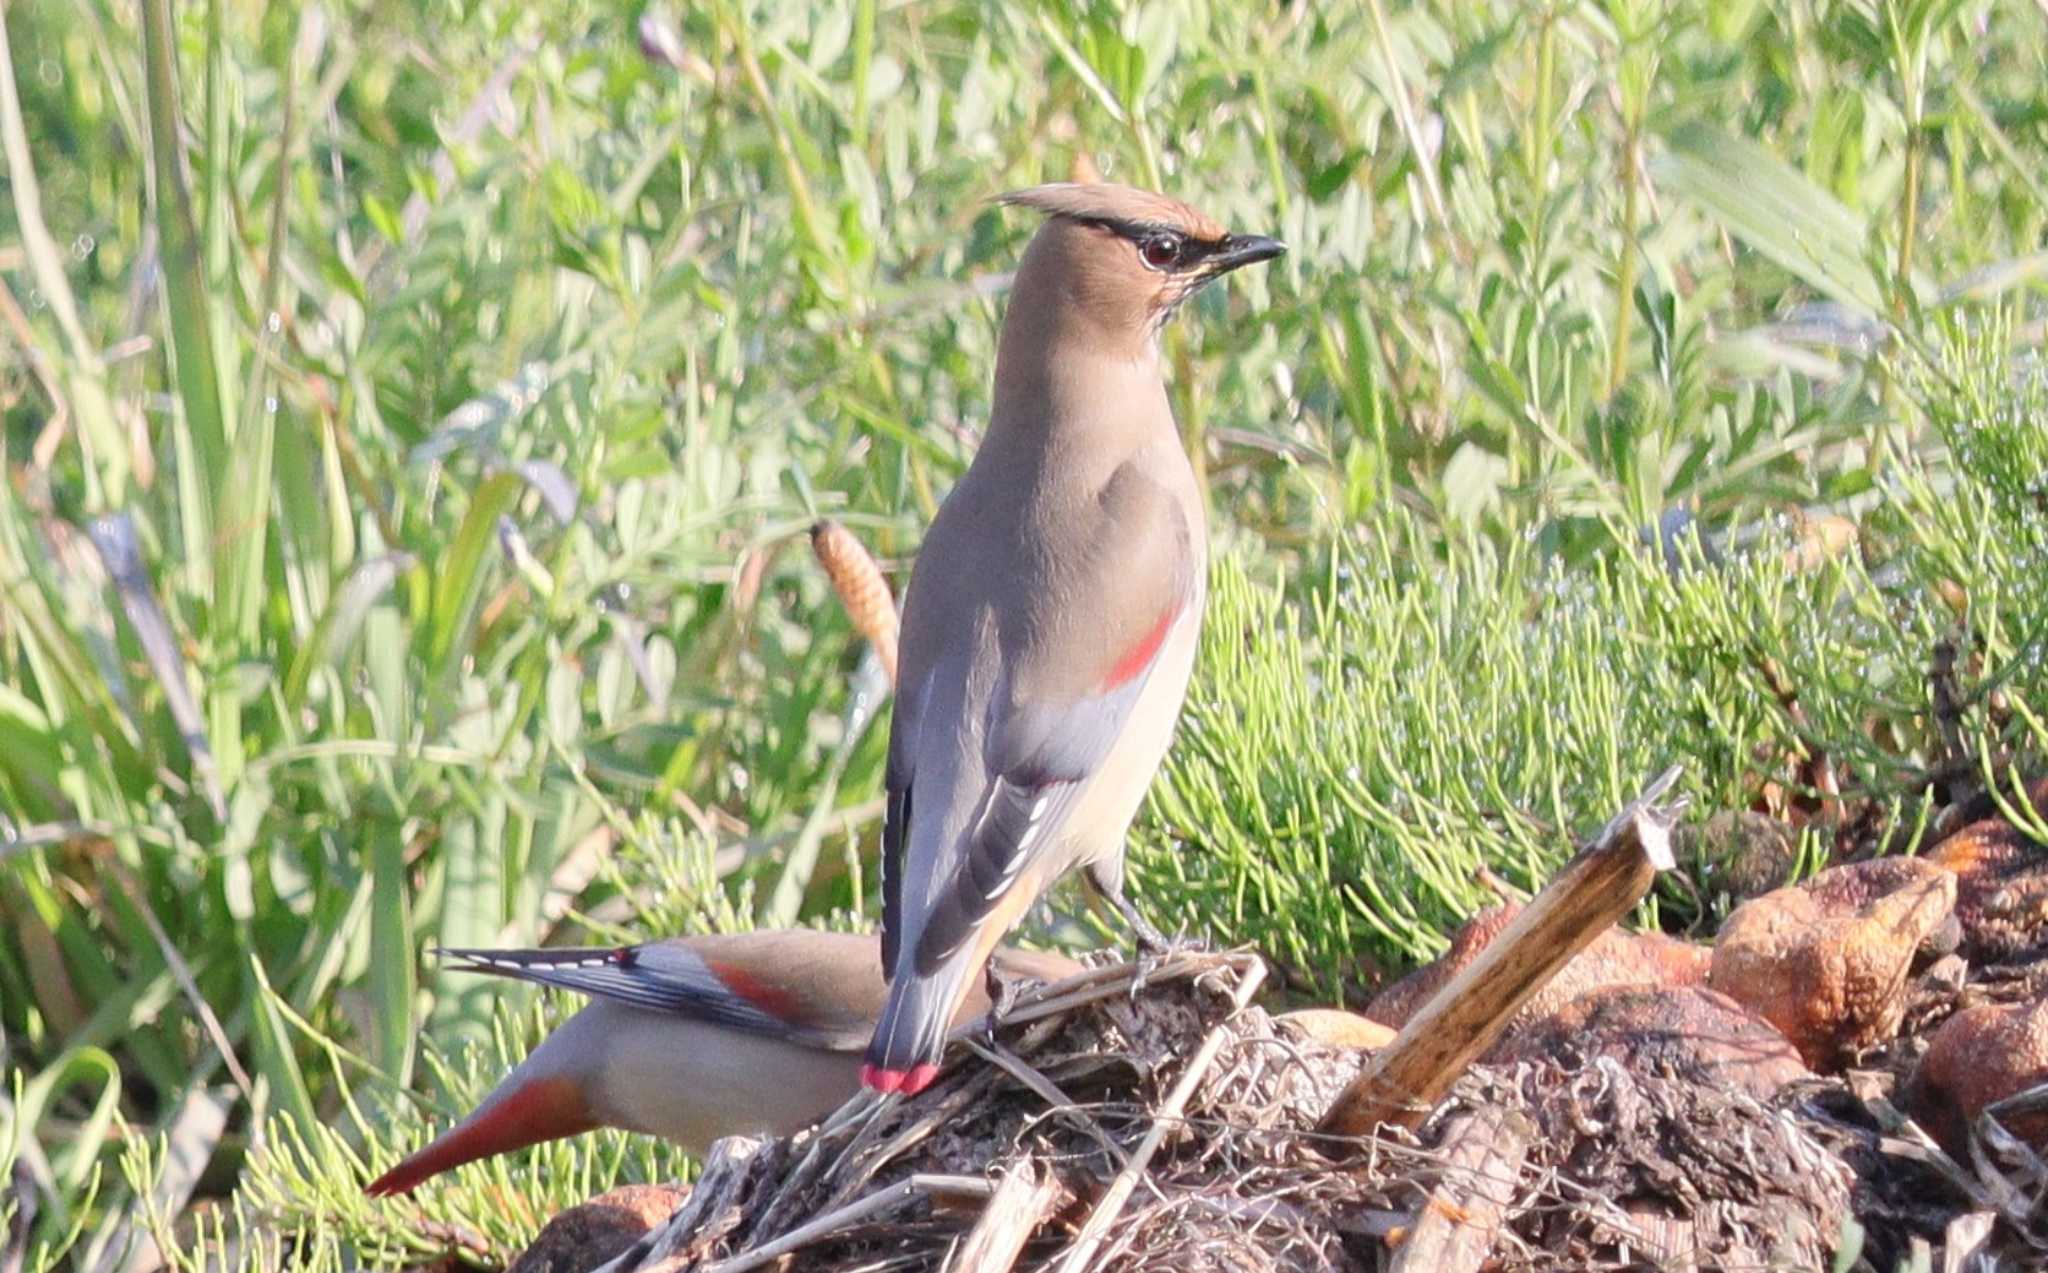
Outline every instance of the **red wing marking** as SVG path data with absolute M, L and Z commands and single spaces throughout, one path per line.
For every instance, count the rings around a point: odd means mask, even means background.
M 786 990 L 751 974 L 735 964 L 706 960 L 705 965 L 724 986 L 739 998 L 784 1022 L 799 1025 L 799 1005 L 795 997 Z
M 1131 647 L 1110 670 L 1101 685 L 1102 692 L 1111 691 L 1131 681 L 1147 668 L 1159 653 L 1165 639 L 1181 609 L 1178 604 L 1164 612 L 1149 632 Z

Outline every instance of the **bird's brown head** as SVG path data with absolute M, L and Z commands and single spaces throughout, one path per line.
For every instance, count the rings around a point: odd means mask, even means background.
M 1000 203 L 1034 209 L 1048 216 L 1020 264 L 1011 302 L 1013 324 L 1020 308 L 1029 309 L 1032 320 L 1077 324 L 1076 334 L 1117 343 L 1129 340 L 1148 349 L 1160 325 L 1202 287 L 1239 267 L 1273 258 L 1286 251 L 1284 244 L 1264 236 L 1235 234 L 1191 206 L 1159 194 L 1110 183 L 1058 183 L 1000 195 Z

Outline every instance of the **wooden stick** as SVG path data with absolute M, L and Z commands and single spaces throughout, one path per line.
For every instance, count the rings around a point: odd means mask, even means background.
M 1517 1188 L 1520 1172 L 1530 1150 L 1533 1130 L 1526 1118 L 1501 1107 L 1488 1107 L 1462 1115 L 1446 1132 L 1443 1145 L 1447 1158 L 1437 1182 L 1407 1238 L 1399 1247 L 1388 1273 L 1475 1273 L 1487 1259 Z
M 1025 1158 L 999 1181 L 979 1220 L 947 1264 L 947 1273 L 1010 1273 L 1024 1247 L 1041 1223 L 1058 1207 L 1067 1194 L 1053 1174 L 1041 1174 L 1033 1162 Z
M 1327 1134 L 1364 1137 L 1382 1124 L 1412 1128 L 1419 1125 L 1468 1065 L 1499 1037 L 1511 1019 L 1560 969 L 1642 899 L 1659 871 L 1673 866 L 1668 835 L 1677 809 L 1652 804 L 1674 783 L 1680 770 L 1673 766 L 1609 822 L 1590 847 L 1573 860 L 1480 955 L 1426 1003 L 1334 1102 L 1319 1130 Z

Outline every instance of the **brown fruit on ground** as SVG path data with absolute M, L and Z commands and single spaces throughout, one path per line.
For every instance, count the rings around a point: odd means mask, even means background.
M 1953 1016 L 1936 1031 L 1905 1089 L 1904 1104 L 1908 1110 L 1949 1152 L 1961 1158 L 1965 1154 L 1968 1130 L 1987 1106 L 2048 1080 L 2048 998 L 2028 1003 L 1992 1004 L 1967 1009 Z M 2007 1130 L 2039 1148 L 2048 1149 L 2048 1115 L 2021 1115 L 2001 1120 Z
M 1953 872 L 1957 880 L 1956 912 L 1962 928 L 1964 952 L 1979 961 L 2003 959 L 2048 940 L 2048 850 L 2003 818 L 1994 817 L 1972 822 L 1943 839 L 1926 853 L 1927 860 Z
M 1725 894 L 1740 902 L 1784 885 L 1797 860 L 1795 831 L 1784 821 L 1752 810 L 1733 810 L 1715 814 L 1704 825 L 1680 827 L 1674 834 L 1674 850 L 1710 894 Z
M 555 1215 L 514 1263 L 508 1273 L 586 1273 L 623 1253 L 655 1226 L 666 1221 L 687 1197 L 688 1188 L 659 1185 L 629 1185 L 619 1187 Z
M 1582 994 L 1598 988 L 1628 985 L 1684 986 L 1704 983 L 1711 954 L 1707 948 L 1660 934 L 1609 929 L 1570 962 L 1517 1014 L 1516 1023 L 1531 1023 L 1553 1013 Z M 1449 950 L 1436 961 L 1411 973 L 1379 992 L 1367 1005 L 1365 1015 L 1398 1028 L 1509 926 L 1522 909 L 1520 903 L 1508 903 L 1481 911 L 1454 933 Z
M 1708 983 L 1779 1029 L 1813 1070 L 1830 1071 L 1862 1050 L 1894 1036 L 1906 1006 L 1905 983 L 1916 952 L 1936 933 L 1953 909 L 1956 885 L 1952 874 L 1919 859 L 1888 858 L 1829 869 L 1802 885 L 1775 890 L 1738 907 L 1724 924 L 1714 947 Z
M 1397 1032 L 1394 1028 L 1356 1013 L 1336 1009 L 1310 1008 L 1283 1013 L 1275 1020 L 1299 1030 L 1305 1037 L 1324 1046 L 1370 1050 L 1375 1050 L 1391 1042 Z

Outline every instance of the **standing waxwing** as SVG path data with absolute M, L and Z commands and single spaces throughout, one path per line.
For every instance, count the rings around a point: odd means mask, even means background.
M 882 844 L 883 958 L 891 989 L 861 1077 L 880 1092 L 917 1092 L 931 1081 L 950 1020 L 993 947 L 1044 889 L 1076 865 L 1149 944 L 1160 941 L 1122 894 L 1123 837 L 1168 746 L 1193 663 L 1205 593 L 1206 530 L 1202 499 L 1166 398 L 1157 340 L 1162 323 L 1198 289 L 1233 269 L 1280 255 L 1285 246 L 1270 238 L 1233 234 L 1189 206 L 1156 194 L 1109 184 L 1052 184 L 1001 197 L 1047 215 L 1017 270 L 999 342 L 990 421 L 976 456 L 939 511 L 918 556 L 906 596 L 886 774 L 887 808 Z
M 603 1127 L 614 1127 L 659 1136 L 700 1155 L 718 1138 L 739 1134 L 788 1134 L 819 1121 L 859 1091 L 860 1048 L 868 1041 L 886 995 L 875 937 L 804 929 L 683 938 L 612 949 L 447 950 L 466 969 L 571 989 L 596 1000 L 555 1030 L 460 1123 L 365 1187 L 371 1196 L 396 1195 L 462 1163 Z M 1005 948 L 992 961 L 1000 977 L 1058 981 L 1082 968 L 1064 957 Z M 963 1000 L 953 1025 L 970 1030 L 991 1006 L 985 988 L 978 984 Z

